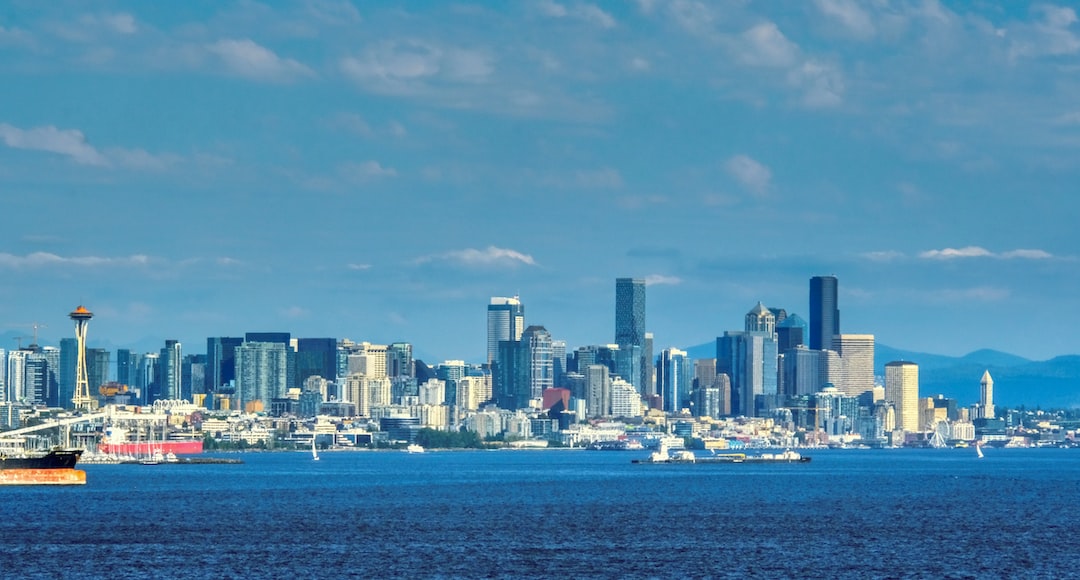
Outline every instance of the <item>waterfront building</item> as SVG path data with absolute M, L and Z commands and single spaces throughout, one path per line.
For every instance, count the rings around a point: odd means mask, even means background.
M 524 306 L 517 295 L 513 297 L 492 297 L 487 308 L 487 363 L 491 365 L 497 361 L 500 350 L 499 343 L 507 341 L 520 341 L 525 328 L 524 323 Z
M 838 307 L 838 279 L 834 276 L 816 276 L 810 279 L 809 295 L 810 317 L 810 329 L 809 345 L 810 349 L 819 350 L 830 348 L 833 336 L 840 334 L 840 313 Z
M 646 284 L 644 279 L 634 278 L 616 278 L 615 312 L 615 343 L 620 347 L 620 356 L 623 360 L 616 372 L 625 380 L 634 385 L 640 394 L 646 393 L 646 384 L 652 375 L 648 369 L 651 365 L 651 349 L 646 353 Z
M 279 342 L 254 342 L 246 341 L 236 349 L 236 394 L 237 408 L 249 413 L 269 409 L 271 399 L 283 397 L 288 389 L 288 360 L 286 344 Z
M 905 361 L 893 361 L 885 365 L 885 399 L 894 405 L 896 412 L 896 427 L 911 433 L 920 432 L 918 404 L 918 392 L 919 388 L 918 365 L 914 363 Z
M 840 377 L 838 383 L 834 383 L 841 391 L 850 396 L 857 396 L 874 388 L 874 334 L 842 334 L 832 337 L 832 348 L 840 356 Z

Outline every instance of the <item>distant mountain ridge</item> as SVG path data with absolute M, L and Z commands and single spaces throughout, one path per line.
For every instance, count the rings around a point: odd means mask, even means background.
M 920 381 L 920 396 L 925 397 L 940 395 L 956 399 L 961 406 L 967 406 L 978 401 L 981 377 L 985 371 L 989 371 L 994 381 L 994 404 L 1007 406 L 1080 407 L 1080 355 L 1065 355 L 1042 361 L 1035 361 L 1019 356 L 991 349 L 981 349 L 958 357 L 898 349 L 882 344 L 875 344 L 875 374 L 883 377 L 885 364 L 894 361 L 910 361 L 919 365 Z M 715 358 L 715 341 L 684 348 L 691 358 Z

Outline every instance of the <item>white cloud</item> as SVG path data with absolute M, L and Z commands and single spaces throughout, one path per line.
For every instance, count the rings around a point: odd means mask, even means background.
M 89 144 L 84 134 L 77 129 L 60 129 L 54 126 L 45 126 L 28 129 L 22 129 L 0 122 L 0 139 L 6 146 L 17 149 L 42 151 L 64 155 L 79 164 L 100 167 L 121 167 L 142 170 L 162 170 L 183 160 L 180 156 L 171 154 L 154 155 L 140 148 L 132 149 L 111 147 L 102 151 Z
M 790 41 L 786 37 L 773 22 L 764 22 L 749 29 L 742 33 L 740 46 L 736 49 L 738 57 L 744 64 L 767 67 L 784 67 L 792 65 L 800 52 L 798 46 Z
M 861 253 L 860 256 L 871 261 L 886 262 L 904 258 L 906 254 L 896 251 L 872 251 Z
M 389 121 L 383 128 L 375 128 L 364 116 L 354 113 L 344 112 L 333 116 L 325 121 L 325 125 L 335 129 L 346 131 L 365 138 L 372 138 L 383 134 L 398 138 L 406 136 L 407 131 L 403 125 L 396 121 Z
M 105 25 L 115 32 L 122 34 L 134 34 L 138 28 L 134 17 L 128 13 L 118 13 L 101 16 L 100 19 Z
M 1020 57 L 1059 56 L 1080 53 L 1080 39 L 1070 28 L 1079 21 L 1075 10 L 1071 8 L 1046 5 L 1039 5 L 1033 11 L 1042 13 L 1042 20 L 1030 25 L 1018 26 L 1012 31 L 1014 39 L 1010 47 L 1010 57 Z
M 974 246 L 968 246 L 963 248 L 946 248 L 939 250 L 930 250 L 920 253 L 919 257 L 926 259 L 931 259 L 946 260 L 960 258 L 983 257 L 990 257 L 994 254 L 982 247 Z
M 151 259 L 145 255 L 134 255 L 123 257 L 82 256 L 72 257 L 66 257 L 51 253 L 43 252 L 35 252 L 24 256 L 20 256 L 8 253 L 0 253 L 0 267 L 17 269 L 24 268 L 33 268 L 51 266 L 95 267 L 100 266 L 122 266 L 133 267 L 144 266 L 150 263 Z
M 314 71 L 296 60 L 279 57 L 272 51 L 248 39 L 224 39 L 206 46 L 207 51 L 219 57 L 222 62 L 230 72 L 239 76 L 256 80 L 275 82 L 289 82 L 302 78 L 315 76 Z
M 573 18 L 603 28 L 612 28 L 616 26 L 616 21 L 611 15 L 595 5 L 584 3 L 578 3 L 569 7 L 551 0 L 541 0 L 536 5 L 541 14 L 553 18 Z
M 294 305 L 280 310 L 280 314 L 284 317 L 294 319 L 303 318 L 307 317 L 310 313 L 307 309 Z
M 756 195 L 763 195 L 767 193 L 770 186 L 772 175 L 769 168 L 744 154 L 740 154 L 730 158 L 725 163 L 725 170 L 746 188 Z
M 358 163 L 346 163 L 339 166 L 339 171 L 343 177 L 351 181 L 356 181 L 361 182 L 379 178 L 396 177 L 398 172 L 393 168 L 385 167 L 375 160 L 369 160 Z
M 346 265 L 347 270 L 358 271 L 365 271 L 371 269 L 371 264 L 357 263 L 350 263 Z
M 64 130 L 59 129 L 54 126 L 46 126 L 23 130 L 5 123 L 0 125 L 0 139 L 9 147 L 18 149 L 37 150 L 61 154 L 69 157 L 79 164 L 101 166 L 106 166 L 110 164 L 105 156 L 87 142 L 82 132 L 74 129 Z
M 1002 253 L 1000 257 L 1008 259 L 1029 259 L 1040 260 L 1053 258 L 1053 255 L 1042 250 L 1036 249 L 1018 249 Z
M 416 94 L 432 82 L 471 83 L 484 82 L 494 71 L 493 58 L 486 51 L 437 46 L 423 41 L 403 41 L 383 44 L 370 48 L 361 55 L 346 57 L 340 61 L 340 67 L 345 76 L 370 89 L 395 94 Z
M 810 59 L 788 72 L 788 79 L 791 84 L 803 90 L 802 104 L 810 108 L 817 108 L 832 107 L 841 104 L 845 86 L 843 76 L 832 66 Z
M 839 23 L 855 37 L 863 39 L 873 37 L 876 32 L 876 28 L 869 14 L 863 8 L 862 4 L 856 0 L 815 0 L 815 5 L 824 15 Z
M 647 59 L 640 57 L 635 57 L 630 60 L 630 66 L 633 70 L 640 71 L 648 71 L 651 67 L 651 63 Z
M 426 256 L 416 259 L 414 263 L 421 264 L 440 261 L 446 261 L 468 266 L 517 266 L 522 264 L 532 266 L 537 265 L 533 257 L 515 250 L 490 246 L 485 249 L 467 249 L 448 252 L 430 256 Z
M 624 183 L 620 173 L 616 169 L 610 168 L 602 168 L 597 170 L 584 170 L 575 172 L 575 184 L 580 187 L 588 188 L 607 189 L 614 189 L 622 187 Z
M 963 258 L 979 258 L 1022 259 L 1041 260 L 1054 258 L 1052 254 L 1040 249 L 1019 249 L 1003 252 L 999 254 L 978 246 L 968 246 L 963 248 L 946 248 L 939 250 L 930 250 L 920 253 L 919 257 L 926 259 L 947 260 Z
M 683 280 L 679 277 L 656 274 L 645 276 L 645 282 L 647 286 L 662 285 L 677 285 L 681 284 Z

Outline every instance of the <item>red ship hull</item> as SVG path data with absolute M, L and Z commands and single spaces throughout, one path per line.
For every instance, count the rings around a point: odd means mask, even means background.
M 101 443 L 97 446 L 99 452 L 107 454 L 139 456 L 159 450 L 164 454 L 172 453 L 176 455 L 193 455 L 203 453 L 203 442 L 199 440 L 188 440 L 184 441 L 165 441 L 149 444 L 145 442 L 139 443 L 132 442 L 126 443 Z
M 82 485 L 86 483 L 86 475 L 85 471 L 67 468 L 59 469 L 8 469 L 0 470 L 0 485 Z

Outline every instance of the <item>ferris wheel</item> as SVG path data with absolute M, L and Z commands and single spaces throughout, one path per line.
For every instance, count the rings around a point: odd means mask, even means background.
M 937 448 L 947 447 L 947 443 L 951 436 L 951 430 L 948 421 L 944 420 L 938 420 L 932 422 L 928 425 L 928 429 L 932 434 L 929 441 L 930 446 Z

